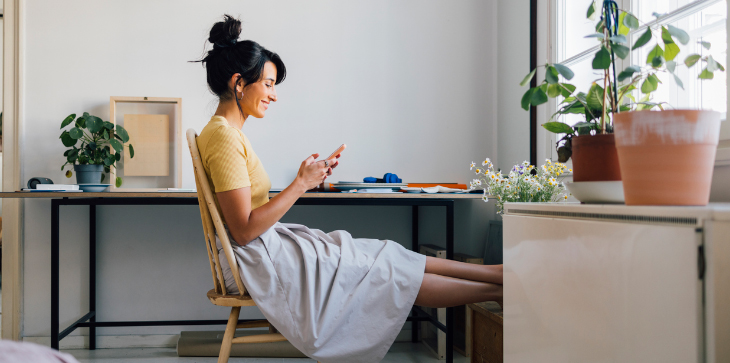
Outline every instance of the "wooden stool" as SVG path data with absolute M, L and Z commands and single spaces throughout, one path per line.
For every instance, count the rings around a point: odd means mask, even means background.
M 482 303 L 467 304 L 467 327 L 471 332 L 471 341 L 467 341 L 467 351 L 471 354 L 471 363 L 499 363 L 503 362 L 503 314 L 502 309 L 497 302 L 482 302 Z

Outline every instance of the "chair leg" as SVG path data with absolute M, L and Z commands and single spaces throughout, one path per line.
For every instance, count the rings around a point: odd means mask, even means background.
M 222 342 L 218 360 L 218 363 L 227 363 L 230 355 L 232 343 L 233 338 L 235 333 L 241 307 L 233 307 L 231 311 Z

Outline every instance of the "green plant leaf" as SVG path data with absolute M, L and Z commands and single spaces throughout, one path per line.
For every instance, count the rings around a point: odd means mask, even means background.
M 569 68 L 568 67 L 558 63 L 554 64 L 553 65 L 558 72 L 567 80 L 571 80 L 574 76 L 574 72 Z
M 645 32 L 638 38 L 634 44 L 633 49 L 637 49 L 643 46 L 648 43 L 652 36 L 651 28 L 647 27 Z
M 567 98 L 568 97 L 575 91 L 576 88 L 577 87 L 571 84 L 562 83 L 561 86 L 561 92 L 562 96 Z
M 100 183 L 103 183 L 105 179 L 106 175 L 103 173 L 102 173 L 100 181 Z M 106 170 L 105 171 L 106 173 Z
M 546 69 L 545 75 L 545 79 L 547 83 L 552 85 L 560 83 L 559 82 L 559 75 L 557 69 L 552 66 L 548 66 Z
M 714 59 L 710 54 L 707 59 L 707 70 L 710 72 L 714 72 L 718 70 L 725 71 L 725 69 L 721 64 L 714 60 Z
M 70 137 L 71 137 L 74 139 L 80 139 L 82 136 L 83 138 L 83 131 L 80 129 L 76 127 L 73 127 L 69 132 Z
M 664 56 L 664 50 L 657 44 L 648 54 L 646 63 L 652 65 L 655 58 Z
M 602 33 L 595 33 L 585 36 L 585 38 L 592 38 L 605 39 L 605 35 Z
M 91 133 L 95 133 L 99 131 L 103 128 L 103 122 L 99 117 L 93 116 L 90 116 L 86 117 L 86 126 Z
M 550 84 L 548 87 L 547 95 L 551 98 L 555 98 L 561 95 L 562 94 L 562 90 L 560 84 L 556 83 L 557 84 Z
M 665 45 L 666 50 L 665 48 L 664 58 L 668 61 L 669 61 L 673 60 L 680 51 L 680 49 L 677 44 L 673 43 L 671 43 Z
M 653 74 L 646 78 L 642 84 L 641 89 L 642 93 L 646 94 L 650 93 L 654 91 L 658 88 L 658 80 L 655 75 L 654 76 Z
M 536 69 L 534 69 L 520 82 L 520 86 L 524 86 L 531 81 L 534 76 L 536 73 Z
M 711 43 L 706 41 L 699 41 L 699 42 L 702 46 L 708 50 L 710 50 L 711 46 Z
M 134 158 L 134 149 L 132 145 L 130 145 L 132 144 L 128 145 L 129 151 L 130 159 L 133 158 Z
M 532 95 L 530 102 L 531 105 L 536 106 L 546 103 L 548 99 L 546 92 L 540 87 L 538 87 L 534 93 Z
M 674 61 L 668 61 L 666 62 L 666 66 L 667 70 L 671 73 L 675 73 L 674 72 L 676 68 L 676 62 Z
M 116 161 L 120 161 L 121 159 L 121 155 L 120 153 L 116 153 L 115 152 L 114 157 Z
M 103 164 L 108 166 L 113 164 L 115 161 L 116 160 L 112 157 L 108 157 L 103 160 Z
M 114 124 L 108 121 L 104 121 L 103 126 L 104 128 L 108 130 L 112 130 L 114 128 Z
M 81 116 L 82 117 L 78 117 L 75 122 L 75 126 L 79 128 L 86 128 L 86 121 L 85 117 Z
M 690 38 L 688 34 L 688 33 L 681 29 L 675 27 L 671 25 L 668 25 L 667 28 L 668 28 L 668 32 L 678 40 L 681 44 L 685 45 L 689 42 Z
M 127 132 L 121 125 L 117 125 L 116 128 L 116 133 L 121 139 L 121 141 L 125 143 L 129 141 L 129 136 Z
M 119 141 L 115 139 L 113 139 L 109 141 L 111 146 L 112 146 L 117 153 L 121 153 L 123 150 L 123 144 Z
M 591 1 L 591 3 L 588 9 L 587 8 L 586 18 L 589 19 L 593 20 L 593 16 L 594 16 L 596 12 L 595 3 L 594 1 Z
M 621 11 L 619 15 L 619 29 L 618 33 L 622 35 L 626 36 L 629 34 L 630 30 L 624 23 L 627 14 L 625 11 Z
M 690 67 L 697 63 L 701 58 L 702 57 L 698 54 L 692 54 L 686 57 L 684 62 L 687 67 Z
M 627 13 L 623 20 L 623 24 L 629 28 L 634 30 L 639 28 L 639 21 L 633 14 Z
M 109 140 L 109 135 L 108 130 L 104 130 L 102 136 L 104 140 Z
M 664 44 L 673 44 L 674 42 L 671 35 L 667 29 L 666 27 L 662 26 L 661 29 L 661 37 Z
M 602 19 L 596 24 L 595 29 L 595 31 L 598 33 L 602 33 L 603 29 L 605 25 L 605 23 L 603 19 Z
M 612 36 L 609 38 L 612 42 L 617 43 L 624 44 L 628 44 L 628 42 L 627 38 L 623 35 L 619 35 L 621 34 Z
M 611 63 L 610 55 L 608 51 L 605 46 L 602 46 L 600 50 L 596 54 L 593 60 L 592 65 L 592 69 L 608 69 Z
M 63 120 L 60 128 L 62 129 L 68 125 L 72 122 L 73 122 L 76 117 L 76 114 L 72 114 L 68 116 Z
M 672 73 L 673 76 L 675 81 L 680 88 L 683 89 L 684 89 L 683 84 L 681 80 L 676 74 Z
M 622 82 L 627 79 L 632 77 L 634 73 L 641 72 L 641 68 L 637 66 L 629 66 L 618 75 L 618 82 Z
M 603 104 L 604 92 L 603 88 L 594 83 L 591 87 L 586 97 L 586 103 L 591 111 L 597 111 L 600 115 L 600 113 L 603 108 Z
M 548 131 L 559 134 L 573 134 L 574 132 L 573 128 L 569 125 L 562 122 L 549 122 L 541 125 Z
M 118 188 L 122 186 L 122 178 L 120 177 L 116 177 L 115 186 Z
M 655 18 L 659 18 L 663 16 L 664 15 L 666 14 L 661 14 L 657 12 L 652 12 L 652 16 L 657 17 Z
M 700 79 L 713 79 L 714 77 L 714 76 L 713 72 L 708 71 L 708 70 L 706 67 L 700 74 L 698 77 Z
M 630 51 L 630 49 L 626 46 L 619 44 L 613 44 L 612 47 L 613 50 L 616 55 L 617 56 L 622 59 L 625 59 L 628 55 Z
M 531 97 L 534 92 L 536 88 L 531 88 L 526 91 L 521 100 L 521 107 L 525 110 L 529 110 Z
M 652 67 L 657 68 L 661 67 L 661 66 L 664 62 L 664 61 L 663 57 L 655 57 L 652 61 Z

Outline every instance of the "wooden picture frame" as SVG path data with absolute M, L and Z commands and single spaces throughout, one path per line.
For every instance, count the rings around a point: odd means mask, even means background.
M 110 122 L 116 126 L 117 114 L 116 116 L 117 104 L 122 103 L 159 104 L 169 104 L 175 106 L 175 118 L 169 123 L 173 130 L 173 149 L 174 151 L 172 156 L 174 168 L 172 175 L 175 184 L 168 187 L 178 188 L 182 187 L 182 128 L 181 120 L 182 114 L 182 98 L 150 97 L 132 97 L 110 96 Z M 111 184 L 110 189 L 119 191 L 126 188 L 116 188 L 115 183 L 117 172 L 116 167 L 110 169 L 109 175 Z M 151 188 L 155 190 L 165 188 L 160 186 Z M 146 189 L 144 188 L 128 188 L 135 190 Z

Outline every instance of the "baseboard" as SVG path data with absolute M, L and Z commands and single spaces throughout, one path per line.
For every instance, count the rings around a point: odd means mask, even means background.
M 167 334 L 165 335 L 98 335 L 96 341 L 97 348 L 102 349 L 125 348 L 141 348 L 164 347 L 175 347 L 180 334 Z M 74 335 L 65 337 L 60 343 L 60 350 L 71 349 L 88 349 L 88 336 L 84 335 Z M 41 345 L 50 346 L 50 336 L 39 336 L 37 337 L 23 337 L 23 341 L 36 343 Z
M 168 334 L 166 335 L 98 335 L 96 345 L 98 349 L 135 348 L 170 347 L 176 347 L 177 342 L 180 334 Z M 74 335 L 65 337 L 60 343 L 60 350 L 73 349 L 88 349 L 88 336 L 84 335 Z M 36 337 L 23 337 L 22 340 L 26 342 L 30 342 L 46 346 L 50 346 L 50 336 L 38 336 Z M 411 342 L 411 329 L 402 329 L 396 338 L 395 342 Z

